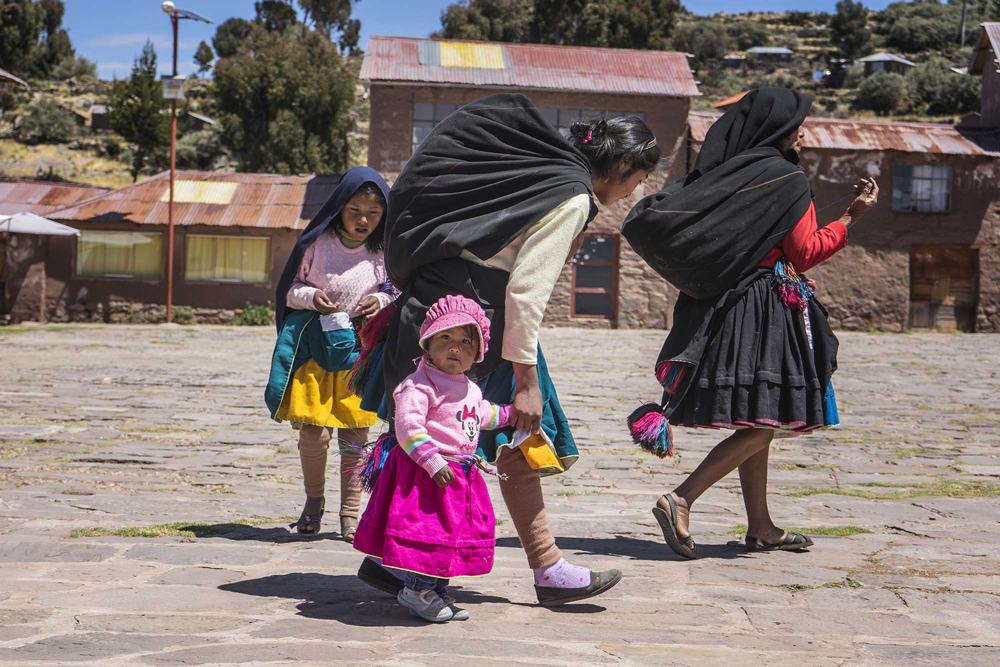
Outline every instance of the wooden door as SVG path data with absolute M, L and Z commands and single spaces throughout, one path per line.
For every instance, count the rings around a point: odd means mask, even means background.
M 915 328 L 973 331 L 978 289 L 978 249 L 954 246 L 916 246 L 911 250 L 910 267 L 910 327 Z

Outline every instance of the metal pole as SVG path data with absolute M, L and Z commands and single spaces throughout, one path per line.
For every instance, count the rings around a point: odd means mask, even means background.
M 177 102 L 175 98 L 171 103 L 171 133 L 169 203 L 168 208 L 168 239 L 167 262 L 167 288 L 166 321 L 169 325 L 172 321 L 173 280 L 174 274 L 174 201 L 176 146 L 176 120 Z M 173 31 L 173 76 L 177 77 L 178 18 L 175 10 L 171 15 Z
M 968 0 L 963 0 L 961 20 L 961 30 L 960 47 L 964 48 L 965 44 L 966 36 L 966 23 Z

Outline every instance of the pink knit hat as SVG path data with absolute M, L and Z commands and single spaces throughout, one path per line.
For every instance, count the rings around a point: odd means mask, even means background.
M 490 321 L 481 307 L 473 301 L 460 295 L 448 295 L 440 299 L 428 310 L 425 320 L 421 326 L 419 343 L 422 349 L 427 350 L 427 341 L 436 334 L 447 329 L 467 325 L 473 325 L 479 333 L 479 349 L 476 362 L 482 362 L 487 349 L 490 338 Z

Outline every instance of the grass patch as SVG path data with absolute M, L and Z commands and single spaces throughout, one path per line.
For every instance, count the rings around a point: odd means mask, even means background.
M 789 527 L 784 529 L 791 533 L 799 533 L 809 535 L 815 535 L 847 537 L 859 534 L 872 534 L 874 531 L 858 526 L 834 526 L 830 527 Z M 729 530 L 728 534 L 736 536 L 746 534 L 747 529 L 747 525 L 738 525 Z
M 152 344 L 161 345 L 170 345 L 181 346 L 185 345 L 185 342 L 179 341 L 154 340 L 152 341 L 148 341 Z
M 602 492 L 598 490 L 591 490 L 587 491 L 583 490 L 565 490 L 563 491 L 558 491 L 553 494 L 556 496 L 568 497 L 573 496 L 596 495 L 600 495 Z
M 180 537 L 201 538 L 231 534 L 242 527 L 263 525 L 275 523 L 289 523 L 296 521 L 299 517 L 288 516 L 276 518 L 264 518 L 258 517 L 217 524 L 181 522 L 142 527 L 125 527 L 116 529 L 100 528 L 87 528 L 74 530 L 67 537 L 71 539 L 107 536 L 141 538 Z
M 782 463 L 778 465 L 778 469 L 785 471 L 808 470 L 819 470 L 824 469 L 831 470 L 839 468 L 839 464 L 804 464 Z
M 805 497 L 824 494 L 857 497 L 876 500 L 893 499 L 904 499 L 918 497 L 1000 497 L 1000 485 L 977 481 L 971 482 L 948 480 L 939 480 L 933 483 L 917 484 L 891 484 L 865 483 L 869 486 L 896 487 L 905 487 L 905 490 L 880 492 L 848 488 L 835 488 L 793 487 L 785 495 L 789 497 Z
M 10 326 L 0 327 L 0 336 L 5 335 L 14 335 L 35 332 L 41 332 L 62 333 L 74 331 L 74 327 L 54 325 L 54 326 L 31 327 L 17 326 Z
M 908 456 L 919 455 L 924 455 L 928 454 L 933 455 L 943 453 L 938 450 L 921 447 L 917 447 L 915 448 L 899 448 L 895 450 L 896 459 L 902 459 Z

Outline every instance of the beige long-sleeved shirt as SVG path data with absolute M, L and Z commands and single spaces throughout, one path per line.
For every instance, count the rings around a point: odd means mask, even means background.
M 591 200 L 590 195 L 582 194 L 573 197 L 559 205 L 496 255 L 484 261 L 465 251 L 461 258 L 489 267 L 502 270 L 510 274 L 505 301 L 505 327 L 502 345 L 502 357 L 508 361 L 530 365 L 536 365 L 538 334 L 547 304 L 575 238 L 583 230 L 590 212 Z

